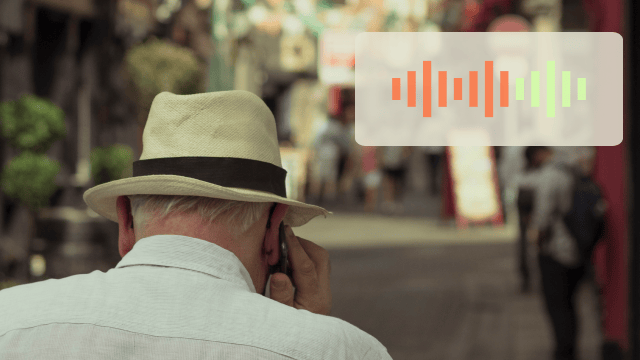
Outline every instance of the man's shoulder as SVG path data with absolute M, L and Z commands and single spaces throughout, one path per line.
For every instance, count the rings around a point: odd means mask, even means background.
M 324 358 L 350 358 L 362 359 L 368 351 L 386 353 L 384 346 L 372 336 L 356 326 L 336 317 L 317 314 L 304 310 L 297 309 L 281 304 L 257 294 L 254 295 L 262 304 L 260 312 L 270 314 L 265 324 L 278 324 L 274 327 L 296 335 L 289 337 L 283 337 L 299 345 L 304 344 L 309 347 L 309 352 L 315 354 L 326 353 Z
M 318 326 L 322 331 L 324 338 L 328 341 L 327 345 L 332 344 L 340 344 L 346 347 L 347 351 L 353 351 L 353 356 L 357 356 L 358 360 L 366 355 L 370 358 L 376 358 L 373 353 L 378 353 L 381 359 L 383 359 L 382 355 L 387 353 L 386 348 L 374 337 L 356 326 L 336 317 L 318 315 L 307 312 L 311 316 L 317 321 Z M 353 358 L 351 355 L 346 358 Z
M 330 337 L 335 337 L 336 339 L 368 341 L 372 340 L 377 341 L 370 335 L 356 326 L 342 319 L 333 316 L 321 315 L 305 310 L 296 309 L 286 305 L 277 302 L 268 298 L 260 296 L 262 300 L 267 306 L 278 310 L 271 312 L 276 316 L 282 316 L 287 318 L 292 322 L 302 327 L 306 330 L 320 333 Z
M 59 279 L 50 279 L 14 286 L 0 291 L 0 318 L 4 319 L 0 323 L 0 336 L 8 331 L 21 328 L 40 325 L 48 322 L 57 321 L 61 318 L 72 313 L 76 307 L 75 301 L 83 298 L 82 293 L 98 296 L 97 292 L 90 287 L 96 287 L 104 273 L 95 271 L 91 273 L 75 275 Z
M 93 323 L 156 336 L 179 337 L 187 330 L 191 337 L 214 342 L 218 341 L 240 343 L 301 359 L 327 358 L 344 359 L 374 359 L 378 353 L 385 360 L 386 349 L 372 336 L 342 319 L 315 314 L 305 310 L 299 310 L 276 302 L 259 294 L 242 292 L 235 288 L 226 288 L 226 296 L 218 297 L 214 291 L 199 295 L 192 291 L 180 308 L 184 310 L 166 312 L 177 299 L 168 292 L 160 292 L 165 295 L 160 298 L 143 300 L 140 296 L 125 295 L 123 289 L 142 296 L 147 292 L 131 289 L 131 284 L 114 280 L 106 273 L 96 271 L 92 273 L 22 285 L 0 291 L 0 336 L 13 330 L 30 328 L 60 322 Z M 160 310 L 164 311 L 167 319 L 151 326 L 139 324 L 140 319 L 156 319 Z M 101 316 L 100 313 L 125 314 L 128 310 L 134 312 L 136 316 Z M 125 299 L 132 308 L 122 305 Z M 252 332 L 257 335 L 247 338 Z M 175 325 L 182 324 L 189 327 Z

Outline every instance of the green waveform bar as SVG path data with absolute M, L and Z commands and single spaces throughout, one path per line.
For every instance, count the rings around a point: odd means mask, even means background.
M 532 71 L 531 74 L 532 81 L 531 84 L 531 106 L 534 107 L 539 107 L 540 105 L 540 72 L 538 71 Z
M 586 100 L 586 78 L 578 78 L 578 100 Z
M 524 100 L 524 78 L 517 78 L 516 81 L 516 100 Z
M 555 61 L 547 61 L 547 117 L 555 117 Z
M 571 101 L 571 96 L 570 98 L 571 90 L 571 78 L 570 71 L 563 71 L 562 74 L 562 97 L 563 107 L 570 107 Z

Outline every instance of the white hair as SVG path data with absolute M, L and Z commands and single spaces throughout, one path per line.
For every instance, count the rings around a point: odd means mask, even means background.
M 236 235 L 244 232 L 263 216 L 267 208 L 273 204 L 272 202 L 248 202 L 193 196 L 167 195 L 128 195 L 131 202 L 131 210 L 135 228 L 140 229 L 145 229 L 149 221 L 153 217 L 165 218 L 172 213 L 186 214 L 198 212 L 204 222 L 211 224 L 218 219 L 226 223 Z

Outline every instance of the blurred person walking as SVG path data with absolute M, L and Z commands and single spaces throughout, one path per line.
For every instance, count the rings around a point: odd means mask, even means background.
M 338 189 L 341 199 L 349 201 L 352 199 L 354 183 L 356 182 L 360 174 L 360 169 L 358 165 L 360 164 L 362 155 L 362 147 L 355 141 L 355 105 L 351 99 L 345 104 L 342 119 L 343 128 L 345 132 L 344 136 L 348 139 L 348 145 L 346 150 L 340 157 L 340 165 L 338 175 L 339 181 Z
M 11 287 L 0 292 L 0 358 L 4 360 L 23 359 L 165 359 L 188 358 L 253 359 L 391 359 L 386 350 L 375 338 L 347 322 L 328 316 L 331 310 L 330 263 L 327 251 L 312 242 L 295 236 L 291 228 L 303 225 L 315 217 L 329 214 L 325 209 L 286 198 L 285 172 L 282 167 L 273 114 L 260 98 L 248 91 L 235 90 L 180 96 L 165 91 L 154 98 L 144 130 L 142 156 L 133 165 L 133 176 L 95 186 L 84 193 L 84 199 L 91 210 L 119 225 L 118 247 L 122 259 L 114 269 Z M 290 274 L 281 267 L 283 255 L 290 263 Z M 288 246 L 288 258 L 282 251 L 284 243 Z
M 445 151 L 445 146 L 423 146 L 418 148 L 422 151 L 429 179 L 429 188 L 431 196 L 437 196 L 439 193 L 442 185 L 443 169 L 443 159 Z
M 592 250 L 598 239 L 602 236 L 604 225 L 604 212 L 606 208 L 598 187 L 591 179 L 594 161 L 594 153 L 592 149 L 578 148 L 565 148 L 565 161 L 557 159 L 552 160 L 553 150 L 548 148 L 540 153 L 538 159 L 542 162 L 535 190 L 533 212 L 527 237 L 538 245 L 538 254 L 544 300 L 554 333 L 555 343 L 554 360 L 573 360 L 577 358 L 576 347 L 578 329 L 575 305 L 575 295 L 579 284 L 590 271 Z
M 347 160 L 350 149 L 350 134 L 348 130 L 348 116 L 344 115 L 348 112 L 344 111 L 336 117 L 330 116 L 327 121 L 318 132 L 313 142 L 314 154 L 311 160 L 312 164 L 311 168 L 310 185 L 310 202 L 320 204 L 327 200 L 331 202 L 335 200 L 337 195 L 339 182 L 347 164 Z
M 529 228 L 534 205 L 536 181 L 541 167 L 547 159 L 550 149 L 544 146 L 530 146 L 525 149 L 524 155 L 525 159 L 525 166 L 522 172 L 516 175 L 514 181 L 517 192 L 517 197 L 516 201 L 518 213 L 520 235 L 518 245 L 518 253 L 519 269 L 521 281 L 521 292 L 526 293 L 530 291 L 531 285 L 531 273 L 529 263 L 529 257 L 527 235 L 527 229 Z
M 411 147 L 392 146 L 382 147 L 381 159 L 383 174 L 383 187 L 384 197 L 383 210 L 388 212 L 401 213 L 403 210 L 402 199 L 406 178 L 409 157 L 411 153 Z
M 362 175 L 362 181 L 364 186 L 365 192 L 364 210 L 367 212 L 372 212 L 376 210 L 379 189 L 382 181 L 382 174 L 379 168 L 378 163 L 379 163 L 378 159 L 380 152 L 378 147 L 368 146 L 364 146 L 362 149 L 362 156 L 361 160 L 363 177 Z

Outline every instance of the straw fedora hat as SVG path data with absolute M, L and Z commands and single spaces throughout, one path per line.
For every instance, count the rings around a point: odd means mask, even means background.
M 178 95 L 164 91 L 154 98 L 143 134 L 143 150 L 139 160 L 133 162 L 133 177 L 113 181 L 95 186 L 86 191 L 82 197 L 91 210 L 117 223 L 116 201 L 119 196 L 144 194 L 198 196 L 250 202 L 274 202 L 290 205 L 283 222 L 293 227 L 302 225 L 319 215 L 332 214 L 320 207 L 286 198 L 285 182 L 286 172 L 282 167 L 274 117 L 267 105 L 256 95 L 248 91 L 232 90 L 186 95 Z

